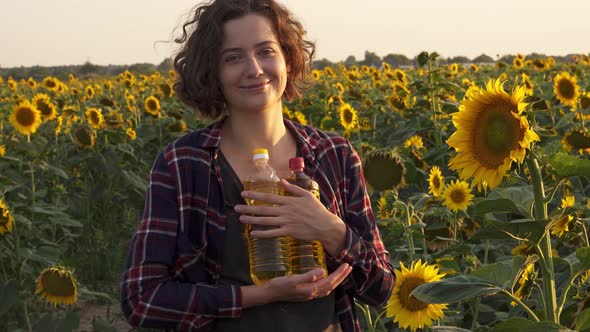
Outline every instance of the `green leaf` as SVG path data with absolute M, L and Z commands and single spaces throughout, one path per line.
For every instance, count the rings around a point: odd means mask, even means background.
M 576 324 L 576 330 L 581 331 L 581 332 L 590 330 L 590 308 L 585 308 L 580 314 L 577 319 Z
M 498 324 L 494 327 L 493 331 L 504 332 L 518 332 L 525 328 L 530 326 L 536 322 L 528 320 L 524 318 L 516 317 L 507 320 Z
M 48 168 L 47 169 L 56 175 L 61 177 L 67 180 L 69 177 L 62 169 L 45 163 L 44 166 Z
M 550 160 L 551 164 L 559 176 L 563 177 L 574 176 L 590 176 L 590 160 L 575 157 L 563 152 L 561 152 L 554 155 Z
M 505 289 L 512 288 L 517 278 L 526 265 L 532 261 L 536 260 L 537 256 L 531 256 L 536 258 L 531 259 L 528 259 L 522 256 L 514 256 L 512 261 L 500 262 L 483 265 L 475 271 L 470 274 L 470 275 L 490 282 Z
M 468 210 L 468 214 L 472 216 L 482 216 L 488 213 L 495 212 L 505 212 L 516 213 L 525 216 L 529 215 L 526 211 L 522 211 L 512 200 L 505 198 L 498 199 L 486 199 L 478 202 L 472 206 Z
M 74 331 L 78 329 L 80 324 L 80 313 L 77 311 L 71 311 L 65 314 L 67 315 L 62 319 L 59 320 L 56 325 L 56 331 L 61 331 L 65 332 Z
M 542 238 L 545 232 L 545 225 L 548 223 L 545 221 L 525 219 L 516 220 L 509 222 L 504 222 L 485 217 L 482 227 L 476 231 L 470 239 L 473 241 L 491 239 L 504 239 L 525 238 L 536 243 Z
M 430 331 L 443 332 L 469 332 L 470 330 L 465 329 L 457 327 L 447 326 L 433 326 L 429 328 Z
M 414 289 L 411 294 L 421 301 L 428 303 L 432 303 L 447 304 L 487 295 L 491 295 L 502 291 L 502 288 L 484 280 L 473 276 L 462 275 L 446 279 L 439 281 L 422 284 Z
M 535 322 L 532 324 L 528 326 L 523 327 L 520 331 L 521 332 L 537 332 L 541 331 L 546 332 L 566 332 L 573 331 L 563 326 L 553 322 L 547 321 L 543 321 L 541 322 Z
M 576 251 L 576 256 L 580 261 L 582 270 L 583 269 L 590 269 L 590 247 L 581 247 L 583 248 L 578 248 Z
M 18 283 L 14 280 L 7 280 L 4 284 L 0 286 L 0 299 L 2 299 L 0 302 L 0 318 L 6 312 L 12 308 L 17 302 L 19 297 L 18 292 Z

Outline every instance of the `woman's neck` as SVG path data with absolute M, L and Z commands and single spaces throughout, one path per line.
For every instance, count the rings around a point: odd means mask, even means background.
M 276 147 L 278 147 L 288 133 L 283 121 L 282 110 L 278 109 L 267 112 L 252 113 L 246 112 L 237 112 L 231 113 L 226 119 L 222 127 L 222 139 L 236 148 L 244 149 L 249 152 L 257 148 L 265 148 L 271 150 Z

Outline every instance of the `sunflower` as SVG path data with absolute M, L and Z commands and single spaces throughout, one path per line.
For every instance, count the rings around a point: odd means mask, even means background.
M 534 92 L 534 87 L 533 83 L 530 78 L 526 73 L 522 73 L 521 76 L 521 81 L 524 86 L 525 90 L 525 95 L 530 96 L 532 96 Z
M 424 147 L 423 141 L 421 136 L 417 135 L 413 135 L 404 142 L 404 147 L 414 149 L 420 149 Z
M 409 84 L 408 83 L 407 73 L 404 70 L 397 68 L 393 70 L 394 79 L 404 84 L 405 85 Z
M 19 132 L 24 135 L 29 135 L 36 132 L 41 124 L 41 114 L 39 110 L 32 104 L 29 101 L 25 100 L 14 107 L 13 111 L 10 117 L 10 122 L 15 128 Z
M 341 95 L 342 94 L 344 93 L 345 89 L 343 85 L 339 82 L 335 84 L 334 85 L 335 90 L 336 88 L 337 93 Z
M 113 111 L 106 116 L 104 120 L 105 120 L 105 124 L 107 128 L 112 129 L 119 128 L 123 126 L 123 118 L 122 114 L 117 111 Z
M 549 67 L 547 63 L 547 62 L 542 59 L 536 59 L 532 60 L 531 64 L 535 70 L 539 71 L 543 71 Z
M 95 144 L 95 135 L 93 131 L 89 128 L 85 126 L 83 127 L 79 127 L 74 130 L 74 134 L 73 136 L 77 144 L 84 148 L 90 148 L 94 146 Z
M 523 67 L 524 66 L 524 62 L 523 59 L 519 58 L 520 57 L 515 57 L 513 60 L 513 67 L 517 69 L 519 69 Z
M 429 191 L 432 195 L 439 198 L 445 185 L 444 180 L 444 178 L 440 169 L 438 166 L 433 166 L 429 174 Z
M 87 120 L 91 127 L 95 129 L 99 129 L 103 127 L 104 125 L 104 118 L 102 114 L 102 110 L 101 109 L 93 108 L 88 108 L 85 113 Z
M 294 120 L 302 125 L 307 125 L 307 121 L 305 115 L 299 111 L 298 112 L 297 110 L 293 112 L 293 120 Z
M 525 268 L 520 277 L 518 281 L 518 289 L 514 292 L 514 296 L 521 300 L 523 299 L 530 293 L 536 274 L 534 267 L 534 263 L 529 263 Z M 516 302 L 512 301 L 511 304 L 512 306 L 516 306 Z
M 136 133 L 134 129 L 130 128 L 130 127 L 126 129 L 126 134 L 131 140 L 135 140 L 137 138 L 137 134 Z
M 556 223 L 552 226 L 551 230 L 551 234 L 561 237 L 567 232 L 569 231 L 569 226 L 573 220 L 575 218 L 571 215 L 565 215 L 560 217 Z
M 366 155 L 363 167 L 363 172 L 367 182 L 371 188 L 382 191 L 394 188 L 405 184 L 406 167 L 402 159 L 393 151 L 381 150 L 375 150 L 366 154 Z
M 4 145 L 0 145 L 0 157 L 3 157 L 6 153 L 6 147 Z
M 182 120 L 178 120 L 168 125 L 167 127 L 170 132 L 184 132 L 187 130 L 187 126 L 184 120 L 180 119 Z
M 340 122 L 342 126 L 346 130 L 352 130 L 358 126 L 358 117 L 357 112 L 350 104 L 346 103 L 342 103 L 338 108 L 338 112 L 340 116 Z
M 571 76 L 566 72 L 560 72 L 555 76 L 553 89 L 556 96 L 561 102 L 562 104 L 567 105 L 574 107 L 577 106 L 577 102 L 580 95 L 580 89 L 577 83 L 577 80 L 575 76 Z
M 585 151 L 590 154 L 590 135 L 584 131 L 578 130 L 573 130 L 566 133 L 561 140 L 562 145 L 565 150 L 569 151 L 573 149 L 578 151 L 579 154 L 581 154 Z
M 448 64 L 448 69 L 451 75 L 454 75 L 458 73 L 459 69 L 459 65 L 457 63 L 453 63 L 449 65 Z
M 468 183 L 464 181 L 455 180 L 444 187 L 442 194 L 443 204 L 456 213 L 459 210 L 466 210 L 469 205 L 471 205 L 471 201 L 474 197 L 471 193 L 471 189 Z
M 590 109 L 590 92 L 583 92 L 585 93 L 581 93 L 579 100 L 579 108 L 575 108 L 578 109 Z
M 160 108 L 160 104 L 158 99 L 154 96 L 149 96 L 149 97 L 145 99 L 145 109 L 150 115 L 157 116 L 159 115 Z
M 14 218 L 8 206 L 4 200 L 0 198 L 0 235 L 6 233 L 11 232 L 13 228 L 14 222 Z
M 517 87 L 511 96 L 505 92 L 501 82 L 490 80 L 486 86 L 486 90 L 475 91 L 462 100 L 458 112 L 453 114 L 453 122 L 457 130 L 446 142 L 459 153 L 449 161 L 450 168 L 459 172 L 460 177 L 464 179 L 473 177 L 473 183 L 478 185 L 479 189 L 494 188 L 499 184 L 505 174 L 510 168 L 513 161 L 522 162 L 528 149 L 533 141 L 538 141 L 539 137 L 535 132 L 529 129 L 529 124 L 522 112 L 526 105 L 523 101 L 525 96 L 523 87 Z
M 395 316 L 394 321 L 398 323 L 401 328 L 409 328 L 413 331 L 419 328 L 423 328 L 427 326 L 431 326 L 433 321 L 442 318 L 444 315 L 443 310 L 447 308 L 447 304 L 430 304 L 422 302 L 410 294 L 417 287 L 426 283 L 441 280 L 445 274 L 439 273 L 438 266 L 423 264 L 420 258 L 417 262 L 413 262 L 408 270 L 400 261 L 401 269 L 395 269 L 396 281 L 390 300 L 387 305 L 387 310 L 386 315 L 389 317 Z
M 77 281 L 71 271 L 61 266 L 53 266 L 42 271 L 37 280 L 36 294 L 39 294 L 47 302 L 55 306 L 59 304 L 73 304 L 77 303 L 78 297 Z
M 85 93 L 88 98 L 91 99 L 94 97 L 95 93 L 95 91 L 93 87 L 91 86 L 87 86 L 85 89 Z
M 478 72 L 479 71 L 479 67 L 475 64 L 470 64 L 469 68 L 474 72 Z
M 451 223 L 452 215 L 443 209 L 436 209 L 423 214 L 422 221 L 426 226 L 424 230 L 424 235 L 428 249 L 434 251 L 444 249 L 453 244 L 452 240 L 455 236 L 455 228 Z
M 159 89 L 165 97 L 171 97 L 173 94 L 173 90 L 169 83 L 163 83 L 158 85 Z
M 51 99 L 48 95 L 43 93 L 39 93 L 34 96 L 32 100 L 33 105 L 40 111 L 43 118 L 46 121 L 55 119 L 57 115 L 56 105 L 52 103 Z
M 401 111 L 407 109 L 409 106 L 409 102 L 408 97 L 410 96 L 404 97 L 402 97 L 398 95 L 394 94 L 393 94 L 386 98 L 387 103 L 391 108 L 394 111 Z
M 29 80 L 28 78 L 27 83 L 31 89 L 36 89 L 37 87 L 37 83 L 33 78 L 29 77 Z
M 58 81 L 56 78 L 49 76 L 50 77 L 45 77 L 42 82 L 42 85 L 46 88 L 51 91 L 57 91 L 58 87 Z

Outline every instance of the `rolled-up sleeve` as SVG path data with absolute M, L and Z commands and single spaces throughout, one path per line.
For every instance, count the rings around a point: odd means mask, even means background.
M 352 146 L 348 143 L 349 148 L 345 168 L 344 191 L 346 202 L 346 208 L 343 218 L 347 226 L 344 249 L 337 255 L 332 257 L 333 263 L 338 264 L 347 263 L 353 267 L 351 274 L 342 285 L 347 291 L 353 291 L 356 298 L 370 305 L 377 306 L 384 306 L 390 297 L 395 283 L 395 277 L 388 253 L 381 239 L 371 207 L 370 199 L 367 191 L 360 158 Z

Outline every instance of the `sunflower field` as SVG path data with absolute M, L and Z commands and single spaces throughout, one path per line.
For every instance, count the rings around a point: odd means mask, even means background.
M 552 58 L 516 56 L 512 63 L 440 65 L 437 53 L 420 53 L 415 67 L 394 68 L 384 62 L 380 67 L 340 64 L 313 69 L 303 98 L 284 103 L 283 115 L 289 119 L 343 135 L 353 143 L 360 154 L 376 220 L 396 271 L 396 284 L 387 308 L 372 308 L 360 302 L 356 304 L 364 331 L 543 331 L 590 330 L 590 242 L 587 229 L 590 224 L 590 57 L 581 55 L 559 63 Z M 174 71 L 141 75 L 127 71 L 116 76 L 60 79 L 51 75 L 40 80 L 0 78 L 0 330 L 115 331 L 113 317 L 120 313 L 117 303 L 119 279 L 131 237 L 140 220 L 149 170 L 160 149 L 177 138 L 207 124 L 174 97 Z M 112 316 L 94 318 L 89 326 L 81 326 L 81 317 L 87 302 L 111 305 Z

